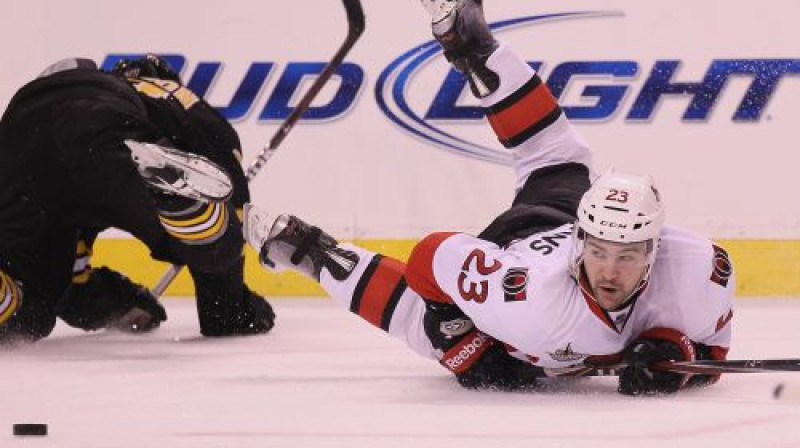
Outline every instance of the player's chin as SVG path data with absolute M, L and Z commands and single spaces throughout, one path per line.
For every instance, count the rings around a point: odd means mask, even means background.
M 611 291 L 606 289 L 600 288 L 596 295 L 596 299 L 598 303 L 603 309 L 610 310 L 614 309 L 619 306 L 623 299 L 620 291 L 618 290 Z

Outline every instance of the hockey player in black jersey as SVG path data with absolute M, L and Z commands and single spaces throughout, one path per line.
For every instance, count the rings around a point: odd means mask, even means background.
M 187 266 L 194 280 L 201 333 L 207 336 L 258 334 L 271 330 L 275 316 L 269 304 L 244 285 L 240 209 L 250 196 L 240 163 L 240 144 L 236 131 L 217 111 L 182 85 L 179 76 L 161 59 L 150 54 L 146 58 L 121 61 L 110 74 L 97 69 L 93 61 L 73 58 L 52 65 L 13 96 L 0 122 L 0 342 L 17 339 L 37 340 L 50 334 L 58 316 L 71 325 L 88 330 L 111 327 L 140 331 L 157 327 L 167 314 L 150 292 L 109 268 L 92 269 L 88 261 L 92 242 L 101 230 L 111 227 L 123 229 L 145 243 L 155 259 Z

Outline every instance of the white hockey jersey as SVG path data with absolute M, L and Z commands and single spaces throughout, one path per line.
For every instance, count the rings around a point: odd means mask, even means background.
M 411 258 L 406 276 L 425 275 L 443 294 L 435 299 L 454 303 L 471 318 L 477 328 L 510 346 L 512 354 L 542 367 L 557 368 L 579 365 L 588 357 L 621 353 L 639 334 L 650 328 L 663 327 L 679 330 L 695 342 L 725 348 L 729 347 L 731 334 L 732 300 L 735 284 L 730 262 L 725 252 L 706 239 L 682 230 L 665 227 L 648 284 L 638 297 L 622 310 L 610 313 L 603 310 L 593 299 L 589 288 L 580 284 L 571 274 L 570 266 L 576 255 L 572 224 L 537 234 L 502 249 L 492 243 L 464 234 L 435 234 L 423 241 L 415 252 L 431 254 Z M 409 278 L 409 282 L 419 283 L 418 279 Z
M 339 282 L 323 271 L 321 282 L 332 298 L 377 327 L 402 340 L 422 356 L 442 360 L 442 353 L 434 350 L 423 329 L 424 298 L 457 304 L 482 332 L 502 342 L 513 356 L 546 368 L 569 368 L 581 365 L 588 357 L 618 354 L 645 330 L 661 326 L 681 331 L 693 341 L 715 347 L 716 355 L 726 353 L 731 336 L 732 300 L 735 288 L 734 271 L 725 251 L 703 237 L 674 228 L 665 227 L 647 287 L 625 309 L 607 313 L 596 304 L 589 289 L 571 276 L 570 265 L 576 257 L 572 223 L 519 240 L 505 248 L 469 235 L 458 233 L 429 235 L 416 247 L 408 265 L 350 245 L 362 258 L 349 279 Z M 500 88 L 481 101 L 491 125 L 501 143 L 512 150 L 517 189 L 521 189 L 535 170 L 565 163 L 577 163 L 591 168 L 592 156 L 587 144 L 571 125 L 540 78 L 505 44 L 501 44 L 485 64 L 500 77 Z M 486 339 L 481 334 L 469 343 L 482 344 Z

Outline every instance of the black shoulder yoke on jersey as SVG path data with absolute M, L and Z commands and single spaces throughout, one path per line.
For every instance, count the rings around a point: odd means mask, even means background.
M 233 203 L 239 206 L 250 200 L 247 184 L 240 162 L 241 146 L 237 133 L 219 112 L 202 99 L 189 103 L 179 100 L 178 96 L 182 95 L 195 97 L 193 93 L 184 87 L 175 84 L 176 90 L 163 89 L 157 80 L 128 80 L 116 74 L 108 73 L 84 66 L 79 68 L 60 71 L 38 78 L 21 88 L 12 99 L 3 117 L 4 122 L 12 120 L 33 125 L 32 121 L 48 119 L 45 113 L 29 114 L 30 111 L 56 110 L 58 106 L 71 102 L 80 102 L 80 107 L 93 122 L 79 121 L 77 129 L 61 129 L 68 134 L 96 130 L 100 133 L 108 121 L 130 118 L 131 126 L 138 128 L 135 134 L 144 141 L 161 141 L 182 150 L 202 155 L 217 163 L 231 175 L 234 183 Z M 61 140 L 69 140 L 71 135 L 61 136 Z M 135 138 L 128 134 L 119 138 L 131 138 Z M 149 88 L 135 88 L 144 85 Z
M 99 102 L 105 101 L 124 103 L 126 109 L 132 105 L 141 112 L 143 118 L 146 113 L 145 105 L 136 92 L 123 78 L 90 68 L 76 68 L 76 69 L 60 71 L 31 81 L 20 89 L 11 100 L 3 116 L 5 122 L 16 113 L 39 107 L 45 107 L 76 99 L 93 100 Z
M 581 198 L 590 186 L 589 171 L 585 165 L 571 162 L 546 167 L 533 171 L 522 188 L 515 197 L 512 207 L 500 215 L 485 229 L 480 233 L 479 238 L 493 242 L 503 248 L 515 240 L 526 238 L 533 234 L 553 229 L 576 220 L 577 208 Z

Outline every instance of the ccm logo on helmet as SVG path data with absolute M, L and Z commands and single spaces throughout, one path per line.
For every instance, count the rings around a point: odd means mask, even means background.
M 628 226 L 627 224 L 618 223 L 609 221 L 602 220 L 600 223 L 601 226 L 605 226 L 613 228 L 625 229 L 629 227 Z

